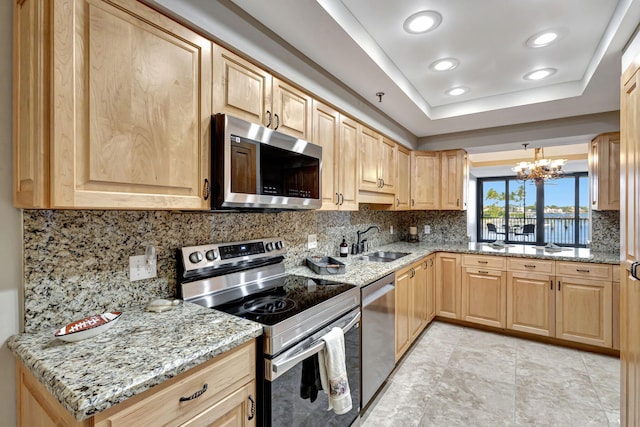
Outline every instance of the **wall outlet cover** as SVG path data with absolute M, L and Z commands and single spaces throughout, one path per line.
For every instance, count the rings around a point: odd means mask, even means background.
M 393 226 L 390 226 L 390 234 L 393 234 L 394 233 Z
M 157 262 L 155 257 L 149 262 L 147 262 L 147 257 L 144 255 L 139 255 L 135 256 L 130 256 L 130 281 L 134 281 L 153 278 L 157 277 Z
M 431 227 L 429 225 L 425 225 L 424 228 L 424 234 L 430 234 L 431 230 Z
M 309 234 L 311 235 L 308 235 L 308 249 L 310 249 L 317 248 L 317 235 L 313 234 Z

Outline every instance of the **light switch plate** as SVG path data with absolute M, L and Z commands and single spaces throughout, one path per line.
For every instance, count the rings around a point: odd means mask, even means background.
M 430 234 L 431 229 L 429 225 L 425 225 L 424 228 L 424 234 Z
M 157 262 L 155 257 L 148 263 L 145 255 L 138 255 L 136 256 L 130 256 L 130 281 L 134 281 L 146 279 L 153 278 L 157 277 Z
M 308 248 L 310 249 L 317 248 L 317 235 L 313 234 L 309 234 L 311 235 L 308 235 Z
M 394 233 L 393 226 L 390 226 L 390 234 L 393 234 Z

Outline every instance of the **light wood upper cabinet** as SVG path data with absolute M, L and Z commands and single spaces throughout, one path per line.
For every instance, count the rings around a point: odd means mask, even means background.
M 268 72 L 230 51 L 218 45 L 214 45 L 213 63 L 215 84 L 213 90 L 213 113 L 226 113 L 305 140 L 312 139 L 312 97 L 305 92 L 284 81 L 273 76 Z
M 323 210 L 358 210 L 357 196 L 358 174 L 357 164 L 358 148 L 357 142 L 358 124 L 335 110 L 317 101 L 313 101 L 313 135 L 311 142 L 321 145 L 323 149 L 322 192 Z
M 274 123 L 270 124 L 272 129 L 285 133 L 300 139 L 306 140 L 310 139 L 312 132 L 312 104 L 313 100 L 311 96 L 299 89 L 277 78 L 273 78 L 273 119 Z
M 60 0 L 53 3 L 28 0 L 16 5 L 15 20 L 16 27 L 14 84 L 15 120 L 14 127 L 15 205 L 24 208 L 167 209 L 204 209 L 208 206 L 204 193 L 205 181 L 209 176 L 209 158 L 211 107 L 211 42 L 139 2 L 131 0 Z
M 433 151 L 411 151 L 411 209 L 418 210 L 435 210 L 439 208 L 440 188 L 440 153 Z
M 438 253 L 436 257 L 436 312 L 437 316 L 459 319 L 461 318 L 461 256 L 458 254 L 444 253 Z
M 360 197 L 360 201 L 370 203 L 393 204 L 395 200 L 396 182 L 396 143 L 383 137 L 380 134 L 364 126 L 360 126 L 359 140 L 360 152 L 360 179 L 359 183 Z
M 463 150 L 448 150 L 440 153 L 441 164 L 440 174 L 441 178 L 440 193 L 440 204 L 439 209 L 444 210 L 466 210 L 467 200 L 468 170 L 467 153 Z
M 218 45 L 213 44 L 213 76 L 214 80 L 213 91 L 213 112 L 230 114 L 248 121 L 269 127 L 274 118 L 271 110 L 272 100 L 272 78 L 271 74 L 253 64 L 239 56 Z
M 410 195 L 411 181 L 411 170 L 410 166 L 411 162 L 411 151 L 399 145 L 397 147 L 397 169 L 396 192 L 396 203 L 393 205 L 395 210 L 410 210 L 410 201 L 411 193 Z
M 589 153 L 589 175 L 591 207 L 595 210 L 620 210 L 620 132 L 612 132 L 599 135 L 591 141 Z

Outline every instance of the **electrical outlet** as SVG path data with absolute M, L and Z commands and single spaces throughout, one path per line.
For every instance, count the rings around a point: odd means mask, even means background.
M 390 226 L 390 234 L 393 234 L 394 233 L 393 226 Z
M 309 234 L 311 235 L 308 235 L 308 249 L 310 249 L 317 248 L 317 235 L 313 234 Z
M 157 277 L 157 260 L 155 256 L 147 262 L 147 255 L 138 255 L 136 256 L 130 256 L 130 281 L 134 281 L 146 279 L 153 278 Z
M 431 227 L 429 225 L 425 225 L 424 228 L 424 234 L 430 234 L 431 230 Z

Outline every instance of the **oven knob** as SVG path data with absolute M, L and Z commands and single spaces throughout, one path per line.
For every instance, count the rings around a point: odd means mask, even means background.
M 281 249 L 285 246 L 284 245 L 282 241 L 277 241 L 275 244 L 276 249 L 280 250 Z
M 272 251 L 274 248 L 273 242 L 268 242 L 266 245 L 266 250 L 268 251 Z
M 215 260 L 218 256 L 214 248 L 213 250 L 208 250 L 205 255 L 207 259 L 207 260 L 211 261 Z
M 203 257 L 201 252 L 194 252 L 189 255 L 189 260 L 194 264 L 196 264 L 203 260 Z

